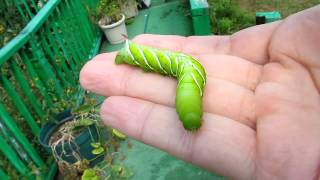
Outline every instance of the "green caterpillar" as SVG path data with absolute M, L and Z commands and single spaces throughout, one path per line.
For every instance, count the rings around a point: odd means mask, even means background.
M 197 130 L 201 126 L 203 110 L 202 109 L 202 101 L 203 93 L 206 81 L 206 74 L 204 69 L 200 63 L 192 57 L 182 53 L 153 48 L 136 44 L 127 40 L 125 47 L 120 50 L 117 55 L 115 60 L 116 64 L 120 64 L 124 63 L 139 67 L 146 71 L 151 71 L 170 76 L 176 77 L 178 81 L 176 93 L 176 110 L 185 129 L 192 131 Z

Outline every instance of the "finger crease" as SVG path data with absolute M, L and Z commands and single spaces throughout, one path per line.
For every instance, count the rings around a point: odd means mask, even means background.
M 220 39 L 218 45 L 217 43 L 218 48 L 220 46 L 224 47 L 223 46 L 227 47 L 225 51 L 225 55 L 226 54 L 232 55 L 233 45 L 232 47 L 233 41 L 233 37 L 234 37 L 232 34 L 230 37 L 229 35 L 226 39 L 222 38 Z
M 137 71 L 134 69 L 131 68 L 127 70 L 124 74 L 120 81 L 120 90 L 119 90 L 122 95 L 129 95 L 128 92 L 130 79 L 133 77 L 134 77 L 134 76 Z M 120 92 L 115 92 L 118 93 Z
M 252 84 L 251 77 L 253 77 L 252 74 L 253 68 L 251 64 L 248 64 L 248 69 L 246 74 L 245 83 L 251 91 L 252 90 L 253 90 L 255 86 L 255 85 L 253 82 Z
M 144 110 L 144 111 L 148 111 L 147 112 L 143 119 L 142 124 L 139 130 L 138 129 L 139 134 L 138 135 L 138 139 L 142 139 L 140 140 L 144 141 L 148 140 L 145 137 L 146 125 L 147 123 L 150 119 L 150 117 L 155 107 L 155 104 L 153 103 L 151 103 L 149 107 Z
M 195 135 L 190 132 L 182 131 L 181 134 L 177 140 L 179 147 L 178 151 L 180 152 L 182 156 L 181 157 L 182 159 L 186 159 L 189 162 L 193 162 L 194 158 L 194 152 L 195 154 L 194 147 L 194 139 Z
M 194 161 L 195 153 L 195 147 L 194 143 L 195 145 L 194 141 L 195 142 L 194 140 L 196 136 L 190 136 L 188 145 L 187 146 L 187 150 L 188 148 L 186 155 L 187 155 L 186 159 L 191 163 L 194 163 L 195 159 Z
M 240 107 L 237 109 L 239 109 L 238 116 L 239 117 L 243 120 L 245 125 L 246 123 L 250 128 L 255 129 L 255 122 L 253 118 L 254 117 L 254 113 L 253 109 L 249 108 L 244 108 L 242 107 L 248 107 L 248 105 L 246 106 L 246 101 L 247 103 L 248 96 L 246 92 L 245 91 L 241 97 L 240 102 Z

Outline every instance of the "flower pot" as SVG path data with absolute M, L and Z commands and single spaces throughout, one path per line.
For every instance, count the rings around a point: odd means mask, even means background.
M 117 44 L 125 41 L 127 36 L 127 32 L 125 22 L 125 17 L 122 13 L 122 17 L 118 22 L 108 25 L 103 25 L 103 20 L 101 19 L 98 24 L 99 24 L 100 28 L 104 31 L 104 33 L 108 40 L 111 44 Z
M 80 155 L 80 158 L 89 160 L 91 168 L 92 167 L 104 159 L 104 154 L 96 155 L 92 154 L 93 147 L 91 145 L 92 142 L 99 142 L 99 137 L 98 130 L 95 124 L 86 127 L 80 134 L 79 133 L 71 143 L 62 143 L 56 146 L 55 152 L 65 161 L 71 164 L 75 163 L 77 160 L 73 152 L 79 152 L 76 154 Z M 73 119 L 70 109 L 57 115 L 54 122 L 50 122 L 46 124 L 41 128 L 40 133 L 39 140 L 41 145 L 49 152 L 53 153 L 51 148 L 49 144 L 50 139 L 54 133 L 58 130 L 60 126 L 67 122 Z

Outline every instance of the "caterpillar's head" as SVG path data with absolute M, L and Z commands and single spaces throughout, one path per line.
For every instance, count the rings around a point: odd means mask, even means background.
M 132 65 L 136 65 L 134 61 L 134 58 L 131 52 L 129 47 L 130 45 L 130 44 L 129 40 L 126 40 L 125 45 L 124 47 L 120 49 L 120 50 L 117 54 L 115 59 L 115 63 L 117 64 L 121 64 L 125 62 L 126 63 Z

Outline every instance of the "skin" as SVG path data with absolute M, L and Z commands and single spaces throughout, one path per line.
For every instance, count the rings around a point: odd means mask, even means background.
M 137 36 L 133 41 L 146 45 L 184 52 L 196 57 L 200 60 L 207 73 L 207 82 L 204 97 L 204 113 L 202 127 L 195 133 L 189 133 L 184 130 L 175 112 L 174 103 L 176 81 L 171 78 L 149 73 L 125 65 L 119 66 L 114 63 L 115 53 L 102 54 L 97 56 L 83 67 L 80 76 L 80 83 L 84 88 L 104 96 L 108 96 L 101 109 L 101 114 L 106 124 L 119 130 L 132 137 L 168 152 L 184 160 L 233 179 L 316 179 L 320 180 L 320 61 L 320 6 L 315 7 L 291 16 L 283 21 L 254 27 L 241 31 L 231 36 L 186 37 L 174 36 L 146 35 Z

